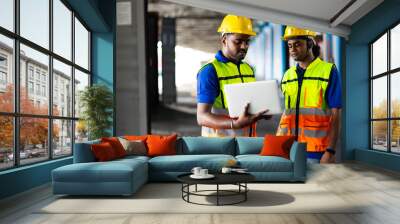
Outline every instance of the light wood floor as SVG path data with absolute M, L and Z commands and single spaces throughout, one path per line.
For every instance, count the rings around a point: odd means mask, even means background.
M 38 214 L 33 212 L 39 207 L 54 200 L 49 184 L 13 197 L 0 202 L 0 223 L 10 223 L 45 224 L 56 223 L 113 224 L 181 224 L 216 224 L 225 223 L 232 224 L 287 223 L 291 224 L 298 223 L 310 224 L 317 223 L 359 223 L 400 224 L 400 174 L 391 172 L 357 163 L 345 163 L 347 164 L 323 165 L 316 165 L 310 168 L 308 182 L 319 184 L 350 203 L 355 202 L 365 204 L 360 213 L 352 214 L 149 214 Z M 314 203 L 323 203 L 318 200 Z

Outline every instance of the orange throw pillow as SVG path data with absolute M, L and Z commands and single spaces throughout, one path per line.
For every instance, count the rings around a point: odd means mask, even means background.
M 265 134 L 263 147 L 260 153 L 260 155 L 265 156 L 278 156 L 283 157 L 289 159 L 290 149 L 292 145 L 295 140 L 295 136 L 282 136 L 266 135 Z
M 117 157 L 113 148 L 111 144 L 107 142 L 103 142 L 98 144 L 93 144 L 91 145 L 91 149 L 96 159 L 96 160 L 101 162 L 103 161 L 107 161 L 112 160 L 117 158 Z
M 155 157 L 153 156 L 170 155 L 175 155 L 176 153 L 176 146 L 177 134 L 175 134 L 168 136 L 152 135 L 148 135 L 146 142 L 147 143 L 148 151 L 148 156 Z
M 131 135 L 127 136 L 123 136 L 124 139 L 131 141 L 135 141 L 140 140 L 144 142 L 146 141 L 147 137 L 147 135 L 140 136 L 136 136 Z
M 116 154 L 117 158 L 125 157 L 126 155 L 126 151 L 123 147 L 123 146 L 120 142 L 117 137 L 103 137 L 101 140 L 101 142 L 106 142 L 110 143 L 110 144 L 114 150 L 115 154 Z

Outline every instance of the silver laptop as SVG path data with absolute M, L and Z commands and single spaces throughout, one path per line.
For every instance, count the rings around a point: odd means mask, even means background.
M 266 81 L 260 81 L 247 83 L 233 84 L 225 85 L 225 91 L 229 113 L 229 117 L 238 117 L 242 113 L 247 102 L 250 102 L 249 113 L 254 114 L 262 110 L 269 109 L 268 114 L 282 114 L 282 103 L 280 90 L 278 87 L 278 82 L 275 80 L 268 80 Z

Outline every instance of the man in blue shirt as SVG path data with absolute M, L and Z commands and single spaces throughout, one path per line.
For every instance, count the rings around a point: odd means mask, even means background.
M 295 27 L 287 26 L 283 39 L 287 42 L 290 56 L 298 62 L 296 66 L 288 69 L 282 79 L 281 85 L 285 98 L 285 111 L 281 119 L 277 134 L 280 135 L 292 135 L 296 137 L 297 141 L 307 143 L 307 157 L 310 162 L 332 163 L 335 162 L 336 142 L 339 135 L 340 114 L 342 105 L 341 98 L 341 86 L 340 77 L 335 65 L 330 63 L 325 62 L 318 58 L 319 54 L 319 48 L 312 38 L 316 35 L 313 31 L 301 29 Z
M 223 86 L 226 84 L 251 82 L 255 81 L 254 73 L 251 67 L 246 63 L 242 61 L 245 57 L 249 46 L 250 37 L 255 35 L 252 29 L 251 20 L 245 17 L 233 15 L 226 15 L 218 30 L 221 34 L 221 50 L 216 54 L 215 59 L 202 67 L 197 76 L 197 118 L 198 124 L 202 126 L 202 136 L 255 136 L 255 122 L 264 117 L 267 110 L 265 110 L 253 115 L 248 113 L 249 104 L 244 108 L 243 112 L 237 119 L 233 119 L 228 116 L 225 94 Z

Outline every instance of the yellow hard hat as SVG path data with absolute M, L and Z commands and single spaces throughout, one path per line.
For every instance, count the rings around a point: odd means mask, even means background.
M 305 29 L 301 29 L 293 26 L 287 26 L 285 30 L 284 36 L 281 38 L 285 41 L 294 37 L 306 36 L 311 37 L 316 37 L 316 32 L 309 30 Z
M 255 36 L 256 34 L 252 29 L 252 23 L 250 19 L 246 17 L 233 15 L 230 14 L 225 16 L 218 30 L 219 33 L 233 33 L 244 34 L 252 36 Z

